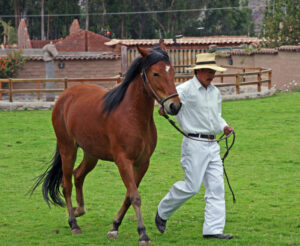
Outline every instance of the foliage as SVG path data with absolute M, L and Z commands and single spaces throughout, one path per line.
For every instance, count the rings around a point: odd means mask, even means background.
M 16 44 L 18 41 L 17 34 L 14 27 L 13 26 L 12 27 L 10 22 L 7 23 L 1 19 L 0 20 L 0 26 L 1 26 L 3 30 L 2 32 L 3 36 L 3 41 L 2 39 L 3 44 Z
M 18 73 L 19 70 L 22 69 L 25 63 L 25 58 L 21 55 L 23 55 L 23 51 L 22 50 L 16 51 L 18 50 L 15 50 L 11 51 L 7 51 L 7 56 L 5 57 L 1 57 L 0 62 L 0 78 L 10 78 L 15 77 Z
M 171 10 L 181 10 L 186 9 L 186 12 L 150 13 L 146 14 L 124 15 L 117 15 L 101 17 L 102 23 L 95 23 L 96 18 L 98 21 L 100 17 L 92 17 L 91 24 L 91 28 L 96 30 L 100 27 L 94 29 L 95 24 L 112 30 L 114 37 L 121 38 L 172 38 L 176 35 L 182 34 L 186 36 L 198 36 L 223 34 L 230 35 L 245 35 L 253 33 L 253 24 L 250 20 L 252 10 L 246 9 L 217 10 L 205 11 L 188 11 L 192 9 L 227 7 L 240 7 L 240 0 L 207 1 L 209 0 L 202 1 L 189 0 L 183 1 L 158 0 L 144 1 L 137 0 L 123 1 L 108 1 L 102 1 L 100 6 L 99 1 L 89 1 L 90 9 L 97 10 L 97 12 L 129 12 Z M 241 7 L 247 6 L 247 2 L 241 1 Z M 204 31 L 197 29 L 202 26 L 205 27 Z
M 248 35 L 250 36 L 254 34 L 254 25 L 251 19 L 251 9 L 246 8 L 248 4 L 248 1 L 232 0 L 224 0 L 222 1 L 214 0 L 209 2 L 207 8 L 213 10 L 207 10 L 204 18 L 201 24 L 204 28 L 203 34 L 200 36 L 209 35 Z M 229 6 L 233 7 L 237 7 L 233 9 L 219 9 L 217 8 L 227 7 Z
M 251 9 L 244 8 L 248 3 L 244 0 L 224 0 L 220 1 L 200 0 L 187 0 L 183 1 L 165 0 L 88 0 L 89 26 L 89 30 L 98 33 L 105 33 L 105 30 L 110 30 L 112 38 L 172 38 L 176 35 L 194 36 L 215 35 L 252 35 L 253 25 L 251 21 Z M 56 0 L 49 1 L 45 0 L 44 14 L 75 14 L 75 16 L 45 16 L 45 27 L 46 39 L 57 39 L 68 35 L 69 28 L 72 22 L 75 18 L 79 18 L 81 23 L 82 28 L 85 28 L 85 15 L 86 11 L 85 1 L 71 0 L 62 1 Z M 6 2 L 8 3 L 11 15 L 17 13 L 21 16 L 28 16 L 26 20 L 31 39 L 41 39 L 41 1 L 31 1 L 19 0 Z M 215 10 L 200 11 L 194 9 L 207 9 L 211 7 Z M 215 9 L 221 7 L 237 7 L 233 9 Z M 198 27 L 205 27 L 205 30 L 199 30 Z M 5 0 L 0 0 L 0 7 L 3 2 Z M 170 11 L 168 12 L 158 12 L 160 11 Z M 27 15 L 37 15 L 30 17 Z M 153 11 L 159 11 L 154 14 Z
M 154 221 L 157 205 L 170 188 L 173 183 L 185 177 L 180 165 L 181 135 L 162 117 L 158 115 L 156 107 L 154 115 L 158 131 L 158 145 L 151 159 L 151 164 L 139 188 L 142 199 L 142 216 L 153 245 L 174 246 L 193 246 L 234 245 L 269 246 L 298 245 L 300 241 L 300 215 L 299 211 L 300 189 L 299 175 L 300 171 L 300 134 L 299 130 L 300 118 L 300 92 L 282 93 L 268 98 L 223 102 L 223 114 L 228 123 L 234 127 L 237 135 L 236 142 L 225 163 L 226 169 L 238 201 L 233 205 L 230 192 L 226 184 L 226 208 L 227 212 L 225 233 L 232 233 L 236 236 L 233 240 L 222 242 L 215 240 L 206 240 L 202 238 L 202 229 L 204 210 L 204 189 L 188 201 L 168 220 L 166 233 L 160 234 L 157 230 Z M 31 197 L 25 195 L 34 182 L 33 178 L 41 174 L 49 163 L 56 146 L 55 136 L 51 124 L 51 111 L 0 111 L 0 198 L 0 245 L 7 246 L 40 245 L 55 245 L 59 246 L 78 245 L 102 245 L 126 246 L 137 245 L 138 237 L 135 211 L 130 207 L 120 228 L 119 239 L 109 241 L 106 236 L 112 225 L 113 218 L 121 206 L 126 192 L 117 168 L 114 164 L 100 161 L 85 180 L 84 191 L 87 214 L 77 220 L 83 231 L 82 235 L 71 235 L 67 220 L 66 208 L 54 207 L 49 208 L 43 200 L 41 190 L 37 190 Z M 76 164 L 77 166 L 82 159 L 82 152 L 80 152 Z M 73 189 L 73 205 L 75 205 L 75 193 Z M 222 150 L 225 144 L 221 142 Z
M 270 47 L 278 47 L 282 45 L 297 45 L 300 41 L 300 0 L 270 0 L 267 6 L 263 23 L 262 35 L 266 40 L 266 45 Z

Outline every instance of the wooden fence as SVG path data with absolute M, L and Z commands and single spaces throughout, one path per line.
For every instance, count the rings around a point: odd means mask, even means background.
M 45 79 L 0 79 L 0 100 L 2 100 L 2 94 L 8 94 L 9 100 L 11 102 L 13 102 L 13 95 L 18 93 L 22 93 L 26 94 L 31 93 L 36 93 L 37 100 L 41 100 L 41 93 L 60 93 L 67 88 L 72 84 L 79 83 L 93 83 L 102 85 L 109 89 L 113 87 L 122 81 L 122 77 L 114 77 L 110 78 L 67 78 Z M 271 89 L 272 77 L 272 70 L 263 68 L 240 67 L 226 66 L 222 66 L 233 70 L 239 70 L 234 73 L 219 73 L 215 75 L 214 85 L 218 87 L 235 87 L 236 94 L 240 94 L 240 87 L 250 85 L 257 85 L 257 91 L 261 93 L 261 87 L 263 83 L 267 83 L 268 89 Z M 193 73 L 176 73 L 175 78 L 175 83 L 181 83 L 193 77 Z M 55 84 L 54 88 L 46 88 L 40 85 L 47 82 L 52 82 Z M 26 83 L 32 83 L 35 85 L 34 88 L 24 89 Z M 14 85 L 24 83 L 22 88 L 15 88 Z M 2 89 L 2 84 L 4 84 L 8 85 L 6 89 Z
M 234 86 L 236 91 L 236 95 L 240 93 L 240 86 L 257 85 L 257 91 L 261 93 L 261 87 L 263 83 L 268 83 L 268 89 L 271 89 L 272 71 L 271 69 L 262 68 L 258 67 L 245 67 L 223 66 L 232 70 L 237 71 L 232 73 L 217 73 L 215 77 L 220 79 L 214 79 L 214 84 L 218 87 L 223 87 Z M 175 69 L 176 73 L 175 82 L 180 83 L 185 81 L 193 77 L 193 73 L 187 73 L 187 68 L 196 63 L 196 55 L 200 53 L 207 52 L 207 50 L 203 49 L 169 49 L 168 52 L 170 59 L 171 63 Z M 122 56 L 127 56 L 126 58 L 128 66 L 140 55 L 137 49 L 127 49 L 127 47 Z
M 2 100 L 2 94 L 8 94 L 10 102 L 13 102 L 13 95 L 15 94 L 22 93 L 26 94 L 31 93 L 36 93 L 37 99 L 40 100 L 41 98 L 41 93 L 60 93 L 73 84 L 78 83 L 92 83 L 99 84 L 109 89 L 113 87 L 117 84 L 121 82 L 122 78 L 120 77 L 112 77 L 110 78 L 62 78 L 40 79 L 0 79 L 0 100 Z M 20 88 L 15 88 L 14 85 L 18 84 L 22 83 L 25 85 L 28 83 L 32 83 L 35 85 L 34 88 L 27 88 L 29 86 L 24 86 L 28 89 Z M 53 88 L 46 88 L 40 85 L 48 82 L 52 82 L 54 84 Z M 3 83 L 7 88 L 2 88 Z
M 236 94 L 240 94 L 240 87 L 242 86 L 257 85 L 257 91 L 261 93 L 261 87 L 263 83 L 267 83 L 268 89 L 271 89 L 272 81 L 272 70 L 264 68 L 256 67 L 243 67 L 225 66 L 221 66 L 233 70 L 239 70 L 234 73 L 226 73 L 222 72 L 215 75 L 214 85 L 217 87 L 229 87 L 234 86 L 235 88 Z M 181 74 L 177 73 L 175 76 L 175 80 L 177 83 L 181 83 L 193 77 L 193 73 L 185 74 Z M 182 66 L 185 67 L 187 66 Z

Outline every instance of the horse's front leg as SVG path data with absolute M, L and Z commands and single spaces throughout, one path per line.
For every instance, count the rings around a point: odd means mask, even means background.
M 113 228 L 118 228 L 126 212 L 131 204 L 135 211 L 137 218 L 137 222 L 138 226 L 137 229 L 140 237 L 139 240 L 139 246 L 150 246 L 151 244 L 150 240 L 146 233 L 146 228 L 143 222 L 141 211 L 141 198 L 137 188 L 148 167 L 148 162 L 145 168 L 140 168 L 138 167 L 134 169 L 133 166 L 133 161 L 126 159 L 122 159 L 115 162 L 118 166 L 120 174 L 125 185 L 127 189 L 127 193 L 122 207 L 119 212 L 114 221 Z M 117 229 L 116 232 L 117 234 Z

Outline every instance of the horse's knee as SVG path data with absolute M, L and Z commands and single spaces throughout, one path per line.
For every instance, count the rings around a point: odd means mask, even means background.
M 141 205 L 141 200 L 140 196 L 135 195 L 135 196 L 130 197 L 130 199 L 132 206 L 136 206 L 140 207 Z

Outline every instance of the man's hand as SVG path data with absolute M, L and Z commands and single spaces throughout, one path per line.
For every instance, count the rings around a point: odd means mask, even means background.
M 233 128 L 228 125 L 224 127 L 224 132 L 226 136 L 230 135 L 234 130 Z

